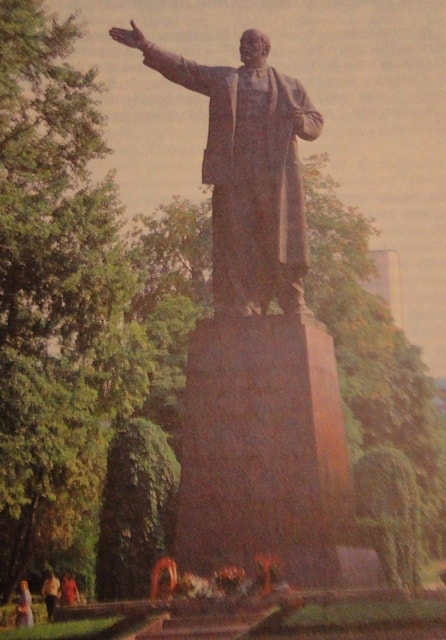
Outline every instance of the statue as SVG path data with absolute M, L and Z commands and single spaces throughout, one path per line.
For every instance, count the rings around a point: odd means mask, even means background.
M 271 48 L 269 38 L 257 29 L 248 29 L 241 37 L 239 50 L 242 64 L 239 68 L 203 65 L 166 51 L 147 39 L 132 20 L 131 29 L 111 28 L 110 35 L 117 42 L 142 51 L 144 64 L 159 72 L 169 80 L 210 98 L 208 139 L 203 162 L 203 183 L 214 185 L 212 200 L 213 220 L 213 285 L 215 313 L 217 317 L 266 314 L 271 300 L 276 299 L 284 313 L 310 313 L 305 304 L 303 292 L 303 278 L 309 270 L 309 255 L 302 179 L 298 162 L 297 137 L 310 141 L 320 136 L 324 120 L 313 105 L 300 81 L 278 72 L 266 63 Z

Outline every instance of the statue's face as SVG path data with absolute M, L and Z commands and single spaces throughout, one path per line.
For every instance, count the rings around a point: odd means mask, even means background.
M 266 61 L 268 53 L 260 32 L 252 28 L 251 30 L 245 31 L 242 36 L 240 42 L 240 49 L 239 47 L 241 61 L 248 67 L 253 68 L 258 68 L 264 65 Z

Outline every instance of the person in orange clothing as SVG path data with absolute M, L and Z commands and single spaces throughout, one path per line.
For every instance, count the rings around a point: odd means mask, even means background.
M 79 603 L 79 593 L 77 585 L 72 575 L 68 573 L 63 576 L 61 584 L 61 597 L 60 601 L 61 605 L 73 605 Z

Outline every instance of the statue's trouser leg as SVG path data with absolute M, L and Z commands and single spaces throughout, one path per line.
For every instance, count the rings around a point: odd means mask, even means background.
M 266 313 L 271 300 L 276 296 L 280 306 L 285 313 L 308 312 L 304 298 L 303 280 L 301 272 L 294 266 L 280 263 L 277 258 L 278 252 L 278 226 L 273 205 L 273 185 L 267 178 L 250 180 L 242 183 L 215 186 L 213 196 L 213 282 L 215 311 L 217 315 L 237 315 L 246 316 L 255 313 Z
M 217 315 L 248 315 L 261 312 L 261 302 L 266 287 L 272 291 L 274 286 L 274 273 L 262 263 L 269 258 L 262 245 L 262 228 L 270 207 L 271 191 L 252 181 L 228 185 L 215 185 L 213 196 L 213 282 L 215 311 Z
M 279 264 L 278 275 L 279 282 L 278 287 L 277 300 L 284 313 L 288 314 L 299 313 L 312 314 L 306 305 L 304 294 L 303 278 L 298 269 L 292 265 Z

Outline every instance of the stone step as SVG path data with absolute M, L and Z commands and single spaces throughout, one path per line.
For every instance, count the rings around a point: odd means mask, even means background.
M 265 616 L 265 613 L 259 614 L 259 612 L 239 612 L 234 614 L 224 614 L 226 613 L 176 617 L 166 618 L 163 624 L 163 628 L 167 629 L 169 628 L 210 626 L 214 627 L 219 625 L 244 624 L 249 626 L 255 624 Z
M 141 630 L 135 636 L 135 640 L 184 640 L 189 639 L 212 640 L 216 639 L 221 640 L 225 638 L 233 638 L 246 631 L 250 628 L 249 624 L 239 623 L 241 624 L 206 626 L 195 626 L 181 627 L 166 629 L 157 632 Z
M 188 639 L 213 640 L 222 640 L 226 638 L 233 638 L 247 631 L 267 615 L 269 611 L 257 612 L 238 612 L 231 614 L 222 612 L 213 614 L 190 616 L 164 617 L 161 629 L 151 626 L 136 633 L 135 640 L 184 640 Z

